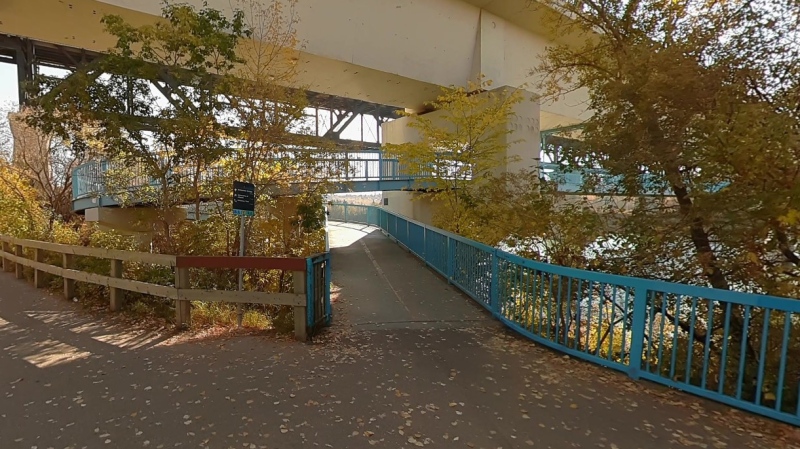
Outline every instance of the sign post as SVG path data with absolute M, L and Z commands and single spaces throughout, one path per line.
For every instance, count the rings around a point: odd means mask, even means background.
M 254 184 L 237 181 L 233 182 L 233 214 L 240 217 L 240 231 L 239 235 L 240 241 L 239 256 L 245 257 L 245 221 L 246 217 L 253 217 L 255 214 L 255 188 Z M 241 328 L 243 319 L 243 311 L 242 306 L 239 302 L 237 305 L 237 319 L 238 327 Z M 239 291 L 243 291 L 243 270 L 239 268 L 238 277 L 238 287 Z

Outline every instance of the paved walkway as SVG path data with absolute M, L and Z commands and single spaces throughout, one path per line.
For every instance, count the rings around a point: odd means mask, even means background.
M 780 438 L 789 435 L 789 428 L 689 396 L 645 383 L 633 383 L 621 375 L 557 355 L 505 331 L 484 312 L 379 233 L 353 225 L 339 225 L 331 235 L 337 291 L 335 326 L 309 345 L 257 335 L 189 342 L 114 325 L 86 316 L 72 304 L 0 273 L 0 448 L 283 448 L 540 448 L 774 448 L 793 447 Z

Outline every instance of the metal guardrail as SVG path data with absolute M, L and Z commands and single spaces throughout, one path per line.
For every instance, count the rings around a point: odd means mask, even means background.
M 307 263 L 306 290 L 308 296 L 307 319 L 307 326 L 312 334 L 320 327 L 324 326 L 328 326 L 332 323 L 331 290 L 331 282 L 332 278 L 330 253 L 326 253 L 306 259 Z
M 444 166 L 413 174 L 396 159 L 383 157 L 381 151 L 377 150 L 347 153 L 354 157 L 322 157 L 316 160 L 316 165 L 303 171 L 315 173 L 319 180 L 337 183 L 351 183 L 357 186 L 356 191 L 381 190 L 396 190 L 411 187 L 414 182 L 432 178 L 435 172 L 447 179 L 455 168 Z M 123 192 L 135 195 L 136 190 L 146 187 L 158 187 L 160 182 L 147 175 L 143 163 L 133 164 L 100 160 L 86 163 L 73 169 L 73 203 L 84 202 L 91 198 L 106 198 L 101 203 L 115 205 L 114 196 Z M 591 169 L 576 171 L 559 164 L 539 163 L 539 175 L 547 180 L 555 181 L 560 192 L 571 193 L 613 194 L 621 180 L 621 176 L 612 176 L 602 169 Z M 642 182 L 645 187 L 643 195 L 671 195 L 657 187 L 657 179 L 651 175 L 643 175 Z M 115 186 L 116 192 L 108 191 L 109 175 L 118 170 L 124 170 L 127 186 Z M 214 166 L 200 173 L 200 184 L 225 175 L 223 166 Z M 177 168 L 171 176 L 177 182 L 192 183 L 194 174 L 189 168 Z M 584 181 L 587 174 L 596 180 L 590 191 L 585 191 Z M 97 207 L 98 203 L 92 203 L 78 208 Z M 714 191 L 723 188 L 724 183 L 710 189 Z M 393 182 L 401 185 L 387 185 Z
M 330 206 L 330 220 L 365 224 L 378 227 L 476 301 L 507 326 L 530 339 L 572 356 L 627 373 L 633 379 L 645 379 L 794 425 L 800 425 L 800 344 L 795 343 L 800 333 L 800 300 L 723 290 L 614 275 L 547 264 L 523 258 L 409 219 L 375 206 L 334 204 Z
M 380 157 L 380 151 L 372 151 L 367 154 L 378 154 L 378 157 L 360 158 L 320 158 L 315 161 L 315 165 L 306 171 L 315 172 L 320 180 L 340 182 L 379 181 L 411 181 L 428 176 L 427 174 L 408 174 L 397 159 Z M 158 186 L 160 181 L 146 175 L 143 163 L 127 164 L 102 160 L 82 164 L 73 170 L 73 200 L 111 194 L 107 189 L 109 173 L 115 170 L 125 169 L 125 177 L 129 184 L 125 190 L 132 191 L 145 186 Z M 213 167 L 203 172 L 201 181 L 211 180 L 224 174 L 222 167 Z M 188 170 L 177 169 L 174 174 L 186 178 L 192 177 Z
M 615 192 L 616 187 L 620 185 L 622 177 L 609 174 L 606 170 L 598 169 L 585 169 L 585 171 L 572 170 L 563 165 L 552 163 L 539 163 L 540 175 L 547 180 L 557 182 L 559 192 L 567 192 L 571 193 L 580 192 L 585 189 L 584 183 L 587 175 L 592 177 L 596 184 L 592 186 L 591 194 L 611 194 Z M 644 188 L 642 192 L 646 195 L 662 195 L 665 193 L 661 189 L 657 188 L 658 180 L 654 175 L 646 174 L 642 176 L 641 182 Z
M 558 191 L 568 193 L 615 194 L 624 179 L 619 175 L 612 175 L 607 171 L 602 169 L 588 168 L 583 171 L 575 170 L 561 164 L 549 163 L 539 163 L 539 170 L 540 176 L 547 180 L 556 182 L 558 186 Z M 640 174 L 640 181 L 643 188 L 641 193 L 646 196 L 674 196 L 669 188 L 663 188 L 663 181 L 654 174 Z M 729 185 L 726 181 L 701 187 L 709 192 L 716 192 Z M 592 181 L 591 191 L 584 185 L 587 177 L 591 177 Z

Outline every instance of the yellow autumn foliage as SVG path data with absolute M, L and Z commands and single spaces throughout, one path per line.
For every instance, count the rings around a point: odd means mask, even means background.
M 40 206 L 35 189 L 24 181 L 6 162 L 0 162 L 0 212 L 0 234 L 9 235 L 21 238 L 41 238 L 45 232 L 47 221 L 44 211 Z

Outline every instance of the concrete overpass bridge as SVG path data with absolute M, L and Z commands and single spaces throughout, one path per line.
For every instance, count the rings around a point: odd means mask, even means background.
M 527 0 L 444 0 L 375 2 L 371 0 L 299 0 L 296 7 L 299 18 L 297 34 L 304 47 L 301 55 L 298 85 L 305 85 L 315 92 L 379 104 L 419 110 L 424 108 L 423 103 L 435 98 L 439 86 L 462 85 L 482 72 L 498 86 L 521 86 L 534 80 L 529 73 L 543 49 L 557 37 L 550 27 L 557 18 L 554 14 L 531 8 Z M 112 36 L 105 34 L 100 20 L 104 14 L 116 14 L 137 25 L 158 21 L 162 2 L 158 0 L 73 0 L 55 3 L 48 0 L 6 0 L 0 7 L 0 13 L 4 19 L 0 27 L 0 34 L 23 39 L 10 56 L 19 57 L 20 75 L 25 78 L 33 76 L 35 58 L 48 51 L 62 53 L 64 49 L 77 49 L 85 53 L 102 53 L 115 44 Z M 526 117 L 546 129 L 571 124 L 582 116 L 584 96 L 578 93 L 556 103 L 540 105 L 538 117 Z M 230 11 L 231 3 L 227 0 L 209 0 L 209 7 Z M 201 0 L 188 0 L 189 5 L 202 6 Z
M 426 187 L 424 182 L 420 183 L 420 179 L 431 176 L 427 173 L 409 173 L 403 169 L 398 159 L 385 157 L 379 148 L 323 154 L 301 167 L 291 168 L 287 171 L 297 173 L 297 178 L 312 184 L 326 184 L 326 192 L 331 193 L 394 191 L 418 189 Z M 88 210 L 101 207 L 118 207 L 122 205 L 119 194 L 124 193 L 128 198 L 127 204 L 141 206 L 146 200 L 136 193 L 148 187 L 159 187 L 161 182 L 146 175 L 137 175 L 146 171 L 135 165 L 100 160 L 89 162 L 73 169 L 73 210 L 78 213 L 84 213 Z M 201 183 L 227 177 L 222 165 L 204 170 L 201 174 Z M 177 184 L 193 177 L 191 170 L 178 168 L 169 175 Z M 109 178 L 115 177 L 114 171 L 124 169 L 123 180 L 125 185 L 109 187 Z M 275 187 L 275 194 L 296 194 L 302 186 L 291 184 L 284 188 Z M 291 165 L 291 154 L 287 154 L 287 160 L 275 161 Z M 203 198 L 207 201 L 214 201 L 214 198 Z
M 530 74 L 546 46 L 556 41 L 566 42 L 573 37 L 561 35 L 556 28 L 560 17 L 550 10 L 531 7 L 529 0 L 399 0 L 393 1 L 355 0 L 298 0 L 295 7 L 300 22 L 295 26 L 301 46 L 296 84 L 306 86 L 314 93 L 310 95 L 319 135 L 339 139 L 349 130 L 351 135 L 360 133 L 362 142 L 378 144 L 410 142 L 419 137 L 407 127 L 409 118 L 393 119 L 395 109 L 425 111 L 425 103 L 436 98 L 441 86 L 464 85 L 481 74 L 492 80 L 497 89 L 531 89 L 538 80 Z M 114 38 L 104 32 L 101 17 L 115 13 L 136 26 L 160 20 L 161 0 L 73 0 L 55 3 L 49 0 L 7 0 L 0 4 L 0 60 L 17 64 L 19 81 L 32 80 L 41 64 L 74 70 L 100 55 L 115 44 Z M 506 152 L 516 161 L 498 169 L 509 171 L 538 168 L 540 158 L 540 130 L 572 125 L 587 117 L 585 92 L 575 92 L 556 102 L 539 102 L 532 93 L 515 108 L 515 119 L 506 126 L 514 130 L 514 140 Z M 350 184 L 341 188 L 392 190 L 390 208 L 411 204 L 413 193 L 400 191 L 398 182 L 407 184 L 409 179 L 385 178 L 380 171 L 378 179 L 347 180 Z M 75 199 L 77 208 L 89 207 L 84 201 L 91 192 L 82 188 L 94 182 L 87 180 L 78 183 Z M 225 11 L 231 8 L 229 0 L 209 0 L 208 7 Z M 330 119 L 320 128 L 320 111 Z M 188 0 L 189 5 L 202 6 L 202 0 Z
M 312 166 L 304 170 L 316 173 L 314 184 L 327 183 L 327 193 L 352 193 L 426 190 L 429 186 L 423 181 L 430 178 L 430 173 L 412 173 L 404 169 L 398 159 L 384 156 L 379 147 L 355 152 L 346 152 L 335 155 L 325 154 L 314 160 Z M 123 204 L 109 188 L 107 178 L 121 164 L 102 160 L 82 164 L 73 170 L 73 210 L 79 214 L 96 207 L 117 207 Z M 540 163 L 540 174 L 546 180 L 556 182 L 559 192 L 567 194 L 581 194 L 583 187 L 583 172 L 569 171 L 555 163 Z M 135 198 L 138 189 L 158 186 L 160 182 L 150 177 L 136 174 L 145 172 L 135 166 L 126 167 L 133 174 L 121 190 L 133 197 L 133 205 L 143 202 Z M 599 186 L 592 194 L 606 194 L 610 192 L 615 178 L 609 175 L 597 172 L 607 183 Z M 212 167 L 201 174 L 202 182 L 225 176 L 222 167 Z M 193 176 L 188 169 L 177 168 L 171 176 L 178 183 Z M 299 187 L 276 190 L 276 194 L 294 194 Z
M 440 86 L 462 85 L 482 73 L 496 85 L 518 87 L 537 81 L 529 74 L 540 54 L 556 37 L 550 28 L 558 17 L 529 7 L 528 0 L 444 0 L 376 2 L 371 0 L 299 0 L 296 7 L 299 18 L 296 34 L 303 45 L 297 82 L 320 94 L 397 108 L 423 110 L 425 102 L 435 98 Z M 54 3 L 48 0 L 6 0 L 0 7 L 0 34 L 4 35 L 5 60 L 17 63 L 20 80 L 30 79 L 36 74 L 36 60 L 59 60 L 59 65 L 76 66 L 94 54 L 101 54 L 115 44 L 112 36 L 104 33 L 101 18 L 106 14 L 117 14 L 134 24 L 151 23 L 159 19 L 161 0 L 75 0 Z M 529 135 L 528 161 L 536 156 L 539 130 L 574 124 L 585 116 L 584 94 L 575 93 L 556 103 L 539 103 L 531 98 L 528 110 L 513 126 Z M 208 7 L 230 11 L 229 0 L 211 0 Z M 201 0 L 189 0 L 190 5 L 201 6 Z

